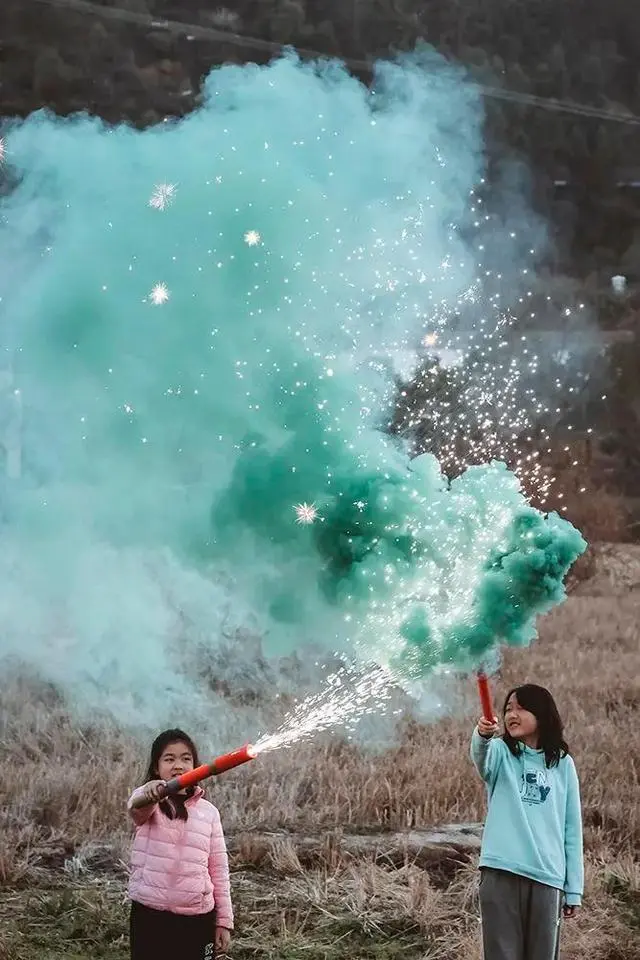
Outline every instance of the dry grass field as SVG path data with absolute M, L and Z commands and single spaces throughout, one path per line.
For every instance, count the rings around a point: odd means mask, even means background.
M 467 716 L 449 717 L 429 726 L 406 722 L 396 746 L 373 756 L 340 741 L 322 741 L 219 778 L 209 793 L 221 810 L 230 841 L 237 925 L 231 956 L 237 960 L 271 958 L 321 960 L 480 960 L 474 839 L 421 850 L 410 833 L 436 825 L 477 823 L 483 816 L 483 792 L 467 757 L 475 703 L 470 689 Z M 86 960 L 98 957 L 115 960 L 127 957 L 125 875 L 129 830 L 122 806 L 141 765 L 140 748 L 116 730 L 79 729 L 54 691 L 30 682 L 4 683 L 0 713 L 0 960 Z M 531 679 L 550 686 L 562 709 L 582 782 L 587 864 L 587 894 L 579 918 L 564 925 L 562 957 L 568 960 L 637 960 L 640 956 L 640 780 L 640 593 L 630 557 L 617 562 L 611 553 L 595 580 L 581 584 L 565 604 L 542 622 L 541 637 L 530 650 L 509 652 L 496 686 L 499 698 L 510 684 Z

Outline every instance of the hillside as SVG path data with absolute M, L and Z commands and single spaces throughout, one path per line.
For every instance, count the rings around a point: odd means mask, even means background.
M 351 0 L 346 5 L 332 0 L 313 5 L 297 0 L 212 5 L 193 0 L 124 0 L 121 4 L 80 0 L 5 0 L 0 9 L 0 108 L 3 118 L 23 117 L 43 106 L 60 115 L 86 111 L 109 122 L 148 127 L 191 112 L 199 101 L 203 76 L 220 63 L 266 62 L 287 44 L 354 61 L 353 71 L 368 83 L 372 74 L 361 65 L 397 50 L 410 50 L 421 37 L 464 65 L 484 87 L 513 93 L 515 101 L 487 95 L 485 132 L 490 178 L 503 176 L 505 162 L 526 171 L 522 184 L 529 205 L 548 224 L 549 244 L 539 268 L 539 292 L 551 301 L 550 327 L 563 327 L 563 310 L 580 303 L 604 335 L 602 342 L 608 369 L 603 383 L 576 399 L 575 419 L 595 429 L 594 464 L 587 458 L 565 484 L 624 496 L 619 523 L 587 530 L 588 536 L 631 539 L 638 534 L 637 472 L 640 413 L 637 373 L 640 355 L 639 326 L 640 174 L 640 126 L 533 106 L 519 97 L 566 99 L 618 115 L 640 115 L 636 64 L 640 40 L 632 8 L 619 2 L 604 17 L 596 0 L 583 0 L 568 13 L 563 5 L 543 0 L 515 14 L 510 0 L 487 4 L 414 3 L 410 0 Z M 629 278 L 628 294 L 619 298 L 611 293 L 611 276 L 621 272 Z M 10 161 L 0 165 L 0 194 L 10 191 L 14 181 Z M 570 17 L 580 15 L 580 43 L 569 28 Z M 572 503 L 568 515 L 583 524 L 582 507 Z M 602 469 L 600 447 L 606 448 Z
M 554 267 L 570 274 L 595 274 L 606 281 L 619 268 L 640 280 L 637 263 L 640 137 L 635 123 L 588 118 L 581 110 L 565 112 L 533 106 L 529 97 L 569 101 L 624 118 L 640 115 L 640 91 L 636 66 L 640 50 L 640 34 L 635 7 L 623 0 L 608 3 L 606 12 L 597 0 L 577 0 L 569 6 L 546 0 L 516 8 L 510 0 L 420 3 L 416 0 L 246 0 L 228 5 L 191 0 L 20 0 L 4 0 L 0 13 L 0 47 L 2 114 L 23 116 L 45 104 L 61 114 L 86 109 L 111 121 L 125 119 L 142 126 L 190 111 L 197 97 L 202 76 L 214 65 L 227 62 L 265 62 L 286 44 L 364 63 L 394 51 L 411 49 L 421 38 L 467 66 L 481 84 L 513 93 L 516 99 L 488 98 L 487 140 L 498 171 L 506 150 L 525 160 L 534 172 L 532 191 L 545 218 L 552 217 L 557 245 Z M 95 13 L 101 8 L 109 10 L 107 17 Z

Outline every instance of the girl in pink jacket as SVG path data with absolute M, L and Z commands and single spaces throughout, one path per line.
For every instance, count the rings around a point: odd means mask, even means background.
M 217 951 L 224 953 L 228 949 L 233 922 L 227 850 L 219 813 L 216 807 L 206 800 L 200 787 L 191 788 L 177 795 L 160 800 L 163 783 L 199 765 L 197 749 L 191 738 L 180 729 L 162 732 L 153 743 L 145 785 L 135 790 L 128 803 L 128 809 L 135 826 L 135 835 L 132 848 L 129 893 L 131 901 L 130 939 L 132 960 L 155 960 L 159 957 L 180 956 L 181 960 L 211 960 Z M 132 804 L 143 796 L 149 805 L 136 808 Z

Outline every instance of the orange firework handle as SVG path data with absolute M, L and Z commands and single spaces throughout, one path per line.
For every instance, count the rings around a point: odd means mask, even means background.
M 203 780 L 227 771 L 247 762 L 255 758 L 256 754 L 251 745 L 248 744 L 242 747 L 221 756 L 209 763 L 202 765 L 177 777 L 165 782 L 161 790 L 162 798 L 179 792 L 184 789 L 195 785 Z M 148 801 L 144 796 L 133 801 L 132 808 L 139 808 L 150 805 L 154 801 Z

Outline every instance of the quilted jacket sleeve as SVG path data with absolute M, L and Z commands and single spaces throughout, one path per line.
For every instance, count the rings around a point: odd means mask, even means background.
M 157 804 L 152 804 L 139 808 L 135 809 L 132 805 L 136 798 L 142 794 L 144 787 L 138 787 L 133 793 L 129 799 L 127 809 L 131 818 L 136 826 L 141 826 L 148 821 L 156 810 Z
M 216 913 L 216 925 L 229 929 L 233 929 L 234 921 L 230 890 L 230 876 L 227 849 L 220 817 L 218 810 L 214 806 L 214 815 L 212 826 L 211 846 L 209 857 L 209 872 L 213 884 Z

